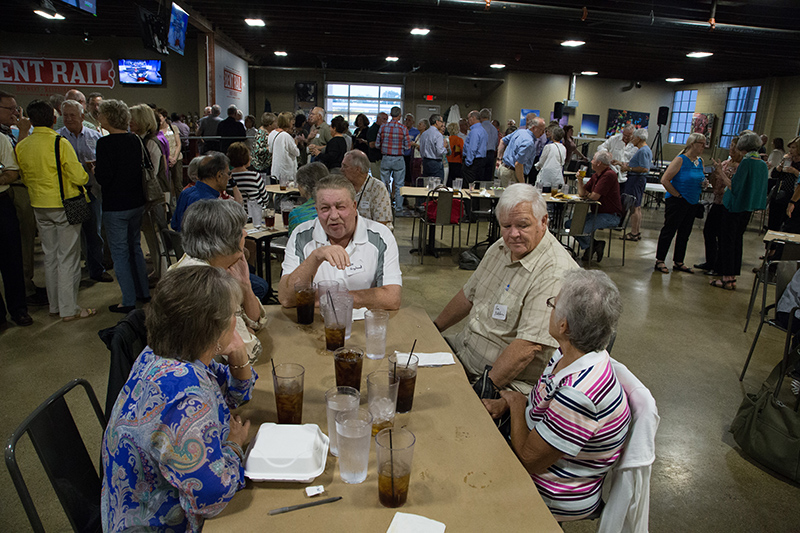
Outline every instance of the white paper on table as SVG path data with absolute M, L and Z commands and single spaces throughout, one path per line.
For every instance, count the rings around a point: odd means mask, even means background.
M 420 367 L 432 367 L 439 366 L 454 365 L 455 363 L 452 353 L 444 352 L 424 353 L 416 352 L 414 354 L 419 358 L 418 365 Z M 396 356 L 399 362 L 409 357 L 409 353 L 407 351 L 406 353 L 395 351 Z
M 364 320 L 365 318 L 365 314 L 368 309 L 366 307 L 362 307 L 362 308 L 353 309 L 352 315 L 352 319 L 353 321 L 360 320 Z
M 392 521 L 386 533 L 443 533 L 446 528 L 445 524 L 422 516 L 408 513 L 396 512 Z

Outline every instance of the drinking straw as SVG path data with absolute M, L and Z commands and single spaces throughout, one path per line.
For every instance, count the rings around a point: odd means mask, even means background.
M 389 432 L 389 438 L 390 460 L 390 470 L 391 478 L 392 496 L 394 499 L 395 495 L 394 477 L 393 472 L 393 451 L 392 434 L 392 430 L 390 427 Z
M 413 354 L 413 351 L 417 342 L 417 340 L 416 338 L 409 353 L 409 356 L 406 364 L 406 368 L 408 368 L 408 366 L 410 363 L 411 358 Z
M 335 308 L 330 290 L 328 289 L 326 292 L 329 299 L 330 304 L 334 314 L 335 322 L 336 324 L 340 324 L 338 320 L 338 318 L 336 314 Z
M 274 359 L 271 359 L 272 368 L 272 372 L 275 377 L 276 374 L 275 366 L 274 362 Z

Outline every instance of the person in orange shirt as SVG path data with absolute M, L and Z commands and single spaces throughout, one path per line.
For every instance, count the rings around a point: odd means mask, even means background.
M 462 157 L 464 141 L 458 134 L 460 130 L 458 123 L 451 123 L 447 125 L 447 129 L 449 136 L 450 153 L 447 157 L 449 167 L 448 180 L 448 186 L 451 185 L 453 179 L 462 178 Z

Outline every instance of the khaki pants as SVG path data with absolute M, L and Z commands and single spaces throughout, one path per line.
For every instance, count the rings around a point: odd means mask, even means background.
M 25 285 L 26 295 L 31 296 L 35 294 L 35 286 L 33 281 L 34 271 L 34 243 L 36 231 L 36 222 L 27 187 L 20 185 L 14 185 L 8 188 L 13 200 L 19 222 L 22 247 L 22 252 L 23 272 Z
M 46 287 L 49 303 L 50 313 L 58 313 L 62 318 L 73 316 L 80 312 L 80 308 L 77 303 L 78 290 L 81 277 L 80 260 L 81 255 L 80 238 L 81 225 L 72 225 L 67 222 L 66 214 L 64 209 L 57 209 L 35 208 L 34 212 L 44 254 Z
M 501 164 L 498 170 L 498 177 L 501 182 L 501 187 L 508 187 L 508 185 L 513 184 L 518 182 L 515 171 Z

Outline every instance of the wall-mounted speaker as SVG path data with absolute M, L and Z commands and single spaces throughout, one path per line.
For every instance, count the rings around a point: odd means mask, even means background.
M 659 107 L 657 124 L 660 126 L 663 125 L 667 125 L 668 121 L 669 112 L 669 108 L 665 106 L 661 106 L 663 107 Z

